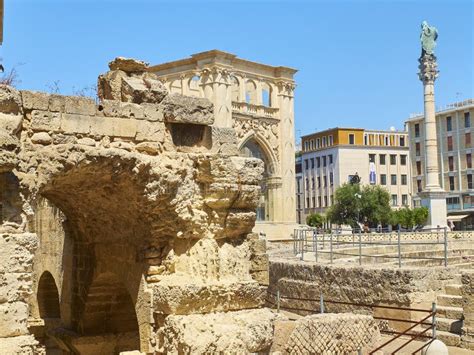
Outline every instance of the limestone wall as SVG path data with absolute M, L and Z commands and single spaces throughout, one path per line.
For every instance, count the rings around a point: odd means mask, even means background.
M 0 167 L 2 190 L 1 248 L 2 260 L 12 260 L 0 266 L 0 277 L 14 282 L 0 285 L 0 307 L 6 308 L 5 330 L 0 327 L 0 346 L 10 346 L 12 336 L 24 336 L 18 345 L 88 354 L 140 350 L 146 353 L 173 353 L 183 347 L 206 352 L 226 345 L 253 351 L 269 348 L 273 315 L 269 310 L 256 310 L 263 306 L 268 275 L 264 241 L 252 232 L 264 164 L 258 159 L 237 157 L 237 139 L 234 129 L 210 127 L 214 120 L 213 107 L 209 100 L 169 94 L 154 74 L 148 73 L 146 63 L 120 58 L 110 63 L 110 71 L 99 77 L 99 103 L 87 98 L 53 95 L 0 87 Z M 195 339 L 184 336 L 178 343 L 168 335 L 189 328 L 194 319 L 191 315 L 200 316 L 206 324 L 232 319 L 243 340 L 254 327 L 259 333 L 252 342 L 232 343 L 234 334 L 223 332 L 201 347 L 193 348 Z M 256 321 L 242 323 L 238 312 L 243 310 Z

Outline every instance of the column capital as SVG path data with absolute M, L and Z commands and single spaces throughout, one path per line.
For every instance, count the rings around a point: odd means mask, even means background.
M 434 84 L 434 82 L 438 76 L 439 71 L 437 69 L 437 60 L 435 54 L 430 54 L 424 53 L 419 59 L 419 64 L 418 68 L 420 70 L 418 74 L 420 80 L 425 84 Z

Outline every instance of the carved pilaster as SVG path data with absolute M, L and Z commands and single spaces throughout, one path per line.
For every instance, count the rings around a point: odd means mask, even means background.
M 439 71 L 437 69 L 437 60 L 435 54 L 426 54 L 426 53 L 420 57 L 418 61 L 420 62 L 418 67 L 420 71 L 419 71 L 418 75 L 420 80 L 425 84 L 434 84 L 434 82 L 438 76 Z

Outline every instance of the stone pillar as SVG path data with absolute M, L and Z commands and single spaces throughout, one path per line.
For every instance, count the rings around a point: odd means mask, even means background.
M 280 130 L 279 134 L 280 144 L 280 154 L 281 184 L 281 195 L 282 217 L 281 222 L 296 223 L 295 181 L 295 168 L 294 125 L 294 84 L 289 82 L 282 82 L 278 84 L 279 93 L 278 94 L 279 100 Z
M 214 126 L 219 127 L 232 127 L 232 89 L 230 75 L 229 71 L 225 68 L 217 67 L 207 68 L 202 70 L 201 75 L 201 80 L 206 99 L 207 97 L 214 105 Z
M 446 194 L 439 184 L 438 156 L 437 141 L 437 135 L 435 111 L 434 86 L 434 82 L 438 76 L 436 57 L 434 54 L 423 53 L 419 60 L 419 79 L 423 82 L 424 92 L 424 117 L 425 151 L 425 190 L 419 193 L 422 200 L 422 205 L 429 209 L 429 214 L 427 228 L 446 227 L 447 223 Z

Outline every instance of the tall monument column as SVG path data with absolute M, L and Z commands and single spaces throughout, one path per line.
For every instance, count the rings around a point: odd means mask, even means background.
M 436 57 L 434 54 L 434 49 L 436 45 L 437 31 L 435 27 L 429 26 L 425 20 L 421 25 L 422 29 L 421 36 L 422 52 L 419 61 L 419 79 L 422 81 L 424 90 L 424 107 L 425 165 L 425 189 L 419 194 L 422 200 L 422 205 L 428 207 L 429 213 L 427 228 L 446 227 L 447 223 L 446 193 L 441 187 L 439 181 L 437 135 L 434 90 L 434 84 L 438 74 Z

